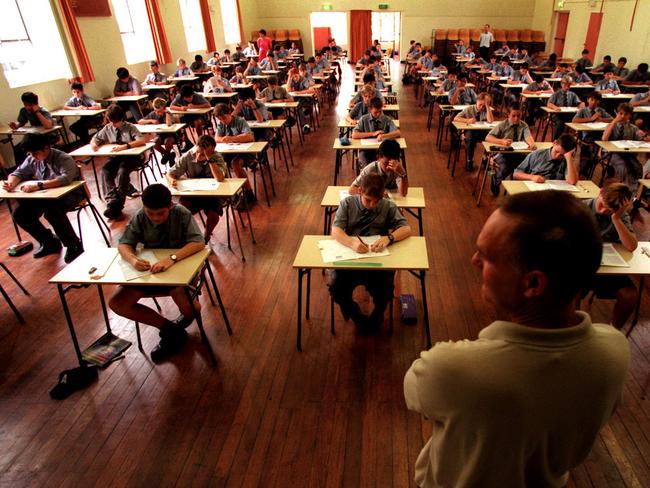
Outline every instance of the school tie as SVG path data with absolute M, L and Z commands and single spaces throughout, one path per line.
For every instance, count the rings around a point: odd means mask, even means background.
M 122 130 L 118 128 L 117 130 L 116 128 L 116 144 L 123 144 L 122 134 Z
M 370 235 L 370 225 L 375 217 L 372 210 L 366 209 L 364 208 L 358 223 L 358 235 L 365 236 Z
M 567 106 L 568 100 L 567 93 L 563 91 L 562 93 L 562 97 L 561 106 Z
M 513 142 L 515 142 L 519 141 L 519 127 L 520 126 L 516 125 L 514 126 L 513 127 Z

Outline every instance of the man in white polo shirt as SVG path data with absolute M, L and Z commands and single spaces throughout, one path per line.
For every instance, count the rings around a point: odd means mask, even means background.
M 491 44 L 494 40 L 494 37 L 490 29 L 490 25 L 486 23 L 480 35 L 479 42 L 479 50 L 481 58 L 487 62 L 489 60 L 489 56 Z

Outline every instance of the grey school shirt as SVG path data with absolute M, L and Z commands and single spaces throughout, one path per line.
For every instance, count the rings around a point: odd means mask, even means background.
M 353 99 L 355 103 L 358 103 L 363 101 L 362 91 L 360 89 L 355 95 Z M 373 97 L 380 98 L 383 102 L 384 98 L 383 95 L 379 89 L 375 88 L 374 92 Z
M 643 138 L 641 135 L 637 126 L 629 122 L 625 123 L 617 123 L 610 134 L 609 141 L 622 140 L 642 140 Z
M 215 151 L 207 161 L 198 161 L 198 149 L 196 146 L 182 155 L 175 165 L 167 172 L 176 178 L 183 176 L 190 178 L 212 178 L 213 176 L 209 166 L 211 164 L 216 164 L 223 173 L 227 175 L 227 166 L 221 154 Z
M 116 128 L 110 123 L 106 124 L 102 129 L 93 136 L 92 142 L 98 145 L 109 144 L 125 144 L 130 142 L 143 139 L 142 135 L 134 125 L 128 122 L 122 122 L 121 128 Z
M 79 170 L 71 156 L 55 148 L 51 148 L 50 153 L 46 159 L 41 162 L 30 155 L 11 173 L 11 176 L 16 176 L 22 181 L 26 181 L 35 180 L 44 181 L 56 179 L 63 185 L 67 185 L 80 178 Z
M 365 115 L 369 113 L 369 109 L 367 105 L 362 101 L 357 103 L 356 104 L 351 110 L 349 114 L 351 118 L 356 120 Z
M 647 98 L 649 93 L 647 92 L 642 92 L 644 93 L 639 93 L 635 95 L 634 96 L 631 100 L 631 102 L 639 102 L 642 100 L 646 99 L 646 101 L 642 105 L 646 106 L 650 105 L 650 98 Z
M 265 99 L 268 103 L 274 100 L 281 100 L 292 99 L 292 98 L 284 87 L 280 86 L 276 86 L 275 88 L 270 88 L 272 87 L 268 86 L 262 91 L 261 97 Z
M 65 106 L 68 107 L 92 107 L 97 103 L 92 98 L 85 94 L 83 94 L 81 98 L 72 97 L 66 101 Z
M 596 91 L 601 91 L 608 90 L 619 91 L 619 87 L 617 81 L 613 79 L 607 80 L 608 79 L 603 79 L 596 83 L 595 88 Z
M 343 229 L 346 234 L 351 235 L 388 235 L 388 233 L 398 228 L 408 225 L 407 221 L 398 209 L 395 203 L 388 199 L 381 199 L 375 208 L 371 210 L 365 208 L 361 202 L 361 195 L 354 195 L 348 197 L 341 201 L 334 218 L 333 226 Z M 368 221 L 367 225 L 362 225 L 362 219 L 366 220 L 366 216 Z
M 36 113 L 29 111 L 24 107 L 19 110 L 17 120 L 20 125 L 24 125 L 28 123 L 34 127 L 38 127 L 42 126 L 41 122 L 37 117 Z M 52 121 L 52 117 L 50 113 L 42 107 L 37 111 L 43 116 L 50 121 Z
M 463 109 L 457 116 L 458 117 L 466 119 L 473 118 L 479 121 L 487 121 L 487 110 L 479 111 L 476 105 L 471 105 Z
M 190 242 L 203 242 L 204 239 L 201 232 L 193 218 L 191 212 L 181 205 L 173 204 L 167 220 L 156 226 L 146 215 L 143 207 L 136 213 L 127 225 L 123 234 L 119 240 L 119 244 L 126 244 L 135 248 L 138 243 L 143 243 L 145 248 L 169 248 L 176 249 L 181 248 Z
M 138 80 L 131 76 L 124 82 L 119 79 L 116 80 L 114 87 L 114 95 L 118 92 L 127 92 L 134 91 L 138 94 L 142 94 L 142 88 Z
M 394 171 L 384 172 L 381 167 L 381 163 L 378 161 L 369 164 L 362 169 L 359 175 L 355 179 L 352 184 L 355 186 L 360 187 L 363 179 L 366 175 L 371 174 L 377 174 L 383 178 L 385 189 L 396 189 L 398 176 Z
M 369 113 L 359 119 L 355 128 L 354 127 L 354 132 L 372 132 L 380 130 L 386 133 L 393 132 L 397 129 L 392 119 L 384 114 L 380 114 L 376 119 Z
M 585 201 L 586 206 L 595 218 L 602 238 L 604 242 L 611 242 L 618 243 L 620 240 L 618 233 L 613 223 L 610 215 L 599 214 L 596 210 L 596 199 L 589 199 Z M 630 217 L 627 212 L 624 212 L 621 217 L 622 222 L 629 231 L 634 235 L 634 231 L 632 226 Z
M 553 93 L 549 99 L 549 102 L 557 106 L 562 107 L 573 107 L 577 106 L 581 103 L 579 98 L 575 92 L 569 91 L 564 91 L 560 89 Z
M 530 130 L 528 126 L 524 121 L 520 121 L 518 125 L 513 125 L 507 118 L 506 120 L 499 122 L 488 134 L 500 139 L 510 139 L 514 142 L 520 141 L 524 141 L 531 136 Z
M 230 124 L 226 125 L 219 120 L 217 126 L 217 136 L 221 137 L 228 136 L 235 136 L 243 134 L 251 133 L 251 130 L 248 124 L 244 118 L 237 116 L 232 116 Z
M 255 121 L 257 120 L 254 113 L 253 109 L 247 106 L 242 104 L 241 107 L 240 114 L 245 120 L 250 121 Z M 268 121 L 268 110 L 264 104 L 258 100 L 255 100 L 255 104 L 258 111 L 262 117 L 264 121 Z
M 525 158 L 514 171 L 516 173 L 521 172 L 529 174 L 542 176 L 546 179 L 553 180 L 563 180 L 566 176 L 566 159 L 562 156 L 557 159 L 553 159 L 551 153 L 551 148 L 537 150 L 530 153 Z
M 600 113 L 601 118 L 608 119 L 613 117 L 601 107 L 597 107 L 592 109 L 587 106 L 578 110 L 574 117 L 574 121 L 576 119 L 589 118 L 595 115 L 596 113 Z
M 187 101 L 182 97 L 180 93 L 174 98 L 171 104 L 175 106 L 189 106 L 190 104 L 197 105 L 202 105 L 209 104 L 206 98 L 201 95 L 197 93 L 194 93 L 191 100 Z
M 476 103 L 477 96 L 474 90 L 470 88 L 465 88 L 465 90 L 458 95 L 457 104 L 460 105 L 468 105 Z M 449 91 L 448 96 L 450 102 L 458 88 L 454 87 Z

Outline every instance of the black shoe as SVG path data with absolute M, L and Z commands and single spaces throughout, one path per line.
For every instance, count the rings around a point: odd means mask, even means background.
M 114 220 L 118 220 L 122 218 L 123 216 L 121 209 L 119 209 L 112 207 L 107 207 L 103 213 L 103 214 L 106 218 Z
M 134 187 L 134 186 L 130 184 L 126 194 L 127 198 L 133 199 L 141 196 L 141 192 Z
M 302 130 L 304 134 L 308 134 L 311 130 L 311 127 L 307 124 L 305 124 L 302 129 Z
M 246 202 L 250 204 L 257 202 L 257 199 L 253 191 L 251 190 L 245 190 L 245 194 Z
M 491 177 L 490 186 L 492 194 L 496 197 L 498 197 L 500 192 L 500 183 L 499 179 L 494 176 Z
M 473 161 L 472 160 L 468 160 L 465 167 L 466 171 L 473 171 L 474 169 Z
M 76 259 L 80 255 L 84 252 L 83 246 L 79 243 L 75 245 L 67 247 L 66 252 L 64 258 L 65 263 L 69 263 Z
M 183 147 L 181 150 L 182 153 L 185 153 L 189 151 L 194 145 L 194 144 L 188 141 Z
M 46 241 L 40 244 L 39 248 L 33 253 L 33 258 L 40 258 L 51 254 L 55 254 L 60 252 L 62 245 L 59 239 L 54 237 L 51 237 Z
M 185 329 L 191 325 L 194 320 L 194 317 L 187 317 L 182 314 L 180 314 L 176 319 L 171 322 L 182 329 Z
M 180 351 L 187 340 L 187 332 L 182 328 L 174 326 L 167 329 L 163 329 L 160 333 L 161 339 L 158 345 L 153 348 L 150 354 L 151 358 L 154 363 L 159 363 L 176 354 Z

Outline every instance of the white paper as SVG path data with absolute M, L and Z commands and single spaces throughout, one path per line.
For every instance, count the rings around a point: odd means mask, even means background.
M 611 243 L 603 243 L 603 252 L 601 260 L 601 266 L 620 267 L 629 267 L 629 265 L 618 252 Z
M 461 111 L 468 107 L 470 105 L 454 105 L 452 106 L 454 110 L 461 110 Z
M 131 281 L 138 278 L 151 274 L 150 270 L 141 271 L 134 268 L 130 263 L 126 261 L 119 257 L 118 263 L 126 281 Z M 148 261 L 151 265 L 155 264 L 158 260 L 153 251 L 149 250 L 141 250 L 138 254 L 138 258 Z
M 524 141 L 514 141 L 516 142 L 512 142 L 511 147 L 515 150 L 524 150 L 528 149 L 528 143 Z
M 637 148 L 650 148 L 650 142 L 639 141 L 625 140 L 621 140 L 619 141 L 611 141 L 616 147 L 624 149 Z
M 605 122 L 591 122 L 589 123 L 585 123 L 584 125 L 594 129 L 605 129 L 609 124 Z
M 561 112 L 577 112 L 577 108 L 575 107 L 559 107 Z
M 177 189 L 180 191 L 205 191 L 216 190 L 219 186 L 219 182 L 214 179 L 210 178 L 198 178 L 196 179 L 188 179 L 190 180 L 183 179 L 177 180 Z
M 576 186 L 570 184 L 564 180 L 548 180 L 543 183 L 538 183 L 530 181 L 523 182 L 530 191 L 555 190 L 574 192 L 578 192 L 582 190 Z
M 269 127 L 270 125 L 270 121 L 256 122 L 258 121 L 248 121 L 249 128 L 250 127 Z
M 377 138 L 369 138 L 365 139 L 360 139 L 360 144 L 363 146 L 372 146 L 380 144 L 380 143 Z
M 387 248 L 380 252 L 358 253 L 352 249 L 332 239 L 333 240 L 323 240 L 319 241 L 319 247 L 321 254 L 324 263 L 328 263 L 341 261 L 354 260 L 366 258 L 388 256 L 390 254 Z M 361 237 L 364 243 L 371 245 L 382 236 L 376 235 L 374 236 L 365 236 Z
M 237 150 L 244 151 L 250 149 L 253 145 L 253 143 L 218 143 L 216 147 L 217 152 L 230 151 Z
M 339 196 L 341 201 L 348 197 L 349 196 L 349 192 L 346 188 L 346 190 L 339 190 Z
M 476 121 L 475 123 L 471 124 L 471 126 L 482 127 L 497 127 L 495 126 L 499 123 L 497 122 L 492 122 L 492 123 L 485 121 Z

